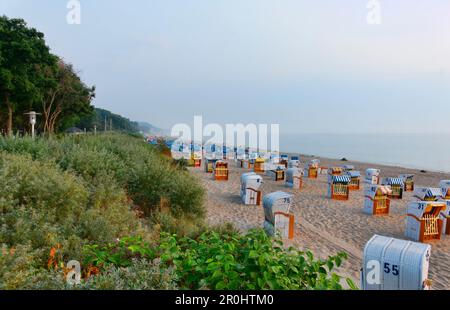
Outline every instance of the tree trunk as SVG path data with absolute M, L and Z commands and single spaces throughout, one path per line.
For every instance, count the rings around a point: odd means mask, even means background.
M 55 128 L 57 121 L 58 117 L 62 111 L 60 104 L 59 106 L 58 104 L 55 110 L 51 116 L 49 122 L 49 134 L 53 134 L 55 132 Z
M 47 102 L 44 98 L 42 103 L 44 122 L 44 133 L 47 134 L 51 133 L 51 122 L 52 112 L 51 112 L 53 104 L 55 100 L 58 90 L 56 90 L 51 93 L 50 97 Z

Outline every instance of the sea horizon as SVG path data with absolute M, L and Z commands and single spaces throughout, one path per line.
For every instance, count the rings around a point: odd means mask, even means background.
M 450 173 L 450 160 L 446 154 L 450 153 L 450 146 L 442 143 L 450 138 L 450 133 L 437 134 L 433 133 L 403 133 L 387 134 L 389 133 L 349 134 L 313 133 L 297 134 L 287 133 L 280 135 L 280 151 L 288 153 L 296 153 L 304 155 L 321 157 L 333 159 L 340 159 L 344 158 L 350 161 L 354 161 L 382 165 L 395 166 L 410 169 L 425 170 L 435 172 Z

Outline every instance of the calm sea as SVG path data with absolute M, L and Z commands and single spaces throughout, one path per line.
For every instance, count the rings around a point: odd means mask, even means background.
M 382 164 L 399 166 L 409 168 L 423 169 L 433 171 L 450 172 L 450 134 L 351 134 L 347 135 L 335 134 L 281 134 L 280 139 L 280 149 L 284 152 L 305 154 L 339 159 L 344 157 L 351 160 L 377 164 Z

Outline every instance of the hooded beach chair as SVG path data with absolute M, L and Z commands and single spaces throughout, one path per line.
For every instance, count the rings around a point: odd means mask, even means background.
M 380 173 L 381 173 L 380 169 L 378 169 L 370 168 L 366 170 L 365 177 L 365 183 L 371 185 L 376 185 L 380 184 Z
M 214 179 L 218 181 L 228 181 L 229 176 L 228 163 L 222 160 L 219 160 L 215 162 L 214 167 Z
M 292 202 L 292 195 L 281 191 L 277 191 L 264 196 L 263 200 L 264 216 L 265 216 L 264 227 L 265 230 L 268 235 L 273 236 L 277 234 L 281 235 L 282 238 L 293 239 L 294 235 L 294 222 L 295 224 L 294 215 L 290 211 L 291 206 Z
M 392 192 L 390 196 L 391 199 L 403 199 L 404 183 L 402 178 L 397 178 L 387 177 L 389 178 L 384 178 L 382 181 L 382 185 L 389 186 L 391 187 Z
M 442 201 L 412 201 L 407 208 L 407 216 L 406 231 L 405 235 L 415 241 L 424 242 L 441 239 L 443 225 L 443 221 L 440 216 L 441 212 L 447 208 L 446 202 Z
M 375 185 L 366 186 L 365 193 L 364 213 L 371 215 L 378 215 L 389 214 L 390 206 L 390 200 L 389 195 L 391 194 L 391 190 L 389 186 Z
M 260 188 L 263 183 L 263 178 L 259 175 L 253 172 L 248 172 L 250 173 L 245 173 L 241 175 L 241 184 L 240 195 L 242 200 L 245 205 L 260 205 L 261 201 L 261 193 Z
M 288 168 L 286 171 L 286 181 L 285 185 L 290 188 L 298 190 L 302 188 L 303 184 L 303 171 L 299 168 L 294 167 L 292 168 Z
M 348 176 L 340 176 L 332 175 L 334 176 L 330 176 L 330 179 L 328 183 L 328 197 L 334 200 L 348 200 L 349 198 L 349 189 L 350 177 Z

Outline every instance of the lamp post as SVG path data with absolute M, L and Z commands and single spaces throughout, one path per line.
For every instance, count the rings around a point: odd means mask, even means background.
M 31 111 L 25 114 L 29 115 L 29 120 L 31 125 L 32 131 L 32 137 L 34 140 L 35 136 L 35 132 L 36 116 L 42 114 L 40 113 L 36 113 L 35 111 Z

